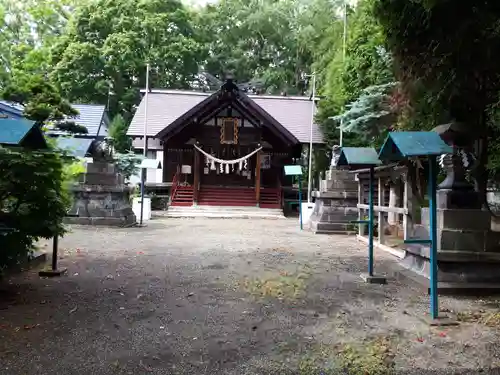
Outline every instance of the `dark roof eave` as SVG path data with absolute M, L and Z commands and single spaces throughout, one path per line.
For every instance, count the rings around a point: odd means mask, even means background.
M 249 96 L 242 92 L 238 93 L 239 98 L 243 98 L 243 101 L 259 114 L 261 116 L 267 120 L 272 127 L 274 127 L 277 132 L 283 136 L 287 140 L 290 145 L 294 145 L 302 143 L 294 135 L 265 110 L 252 100 Z
M 199 103 L 197 104 L 170 124 L 167 124 L 161 131 L 156 134 L 155 138 L 164 138 L 174 131 L 180 126 L 183 126 L 189 118 L 193 117 L 202 109 L 219 96 L 217 91 Z

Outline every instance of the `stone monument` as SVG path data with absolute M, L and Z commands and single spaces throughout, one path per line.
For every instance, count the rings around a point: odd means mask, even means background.
M 88 163 L 86 172 L 82 175 L 79 183 L 72 186 L 73 198 L 73 205 L 66 218 L 66 222 L 72 224 L 95 225 L 122 226 L 128 226 L 136 224 L 136 218 L 132 210 L 130 203 L 130 188 L 124 182 L 123 176 L 117 172 L 116 167 L 112 162 L 110 152 L 106 145 L 101 145 L 96 147 L 97 151 L 94 158 L 94 162 Z
M 340 157 L 341 150 L 340 146 L 335 145 L 332 149 L 332 156 L 330 168 L 327 173 L 326 180 L 322 181 L 320 191 L 315 193 L 315 205 L 309 223 L 309 228 L 315 233 L 345 233 L 349 232 L 352 226 L 351 222 L 358 219 L 358 211 L 357 207 L 358 193 L 358 188 L 353 174 L 346 169 L 340 168 L 337 164 Z
M 460 124 L 448 124 L 439 126 L 433 130 L 438 132 L 443 140 L 453 148 L 453 153 L 441 156 L 440 161 L 441 167 L 446 171 L 446 178 L 437 188 L 438 261 L 438 281 L 442 290 L 448 286 L 452 288 L 495 288 L 500 287 L 500 233 L 491 231 L 491 214 L 486 210 L 481 209 L 481 200 L 479 194 L 467 179 L 467 169 L 469 162 L 470 154 L 467 150 L 474 137 L 470 132 L 468 128 Z M 407 267 L 428 278 L 430 277 L 429 250 L 428 246 L 406 245 L 407 255 L 403 263 Z M 429 238 L 429 208 L 421 208 L 421 224 L 415 228 L 415 237 Z

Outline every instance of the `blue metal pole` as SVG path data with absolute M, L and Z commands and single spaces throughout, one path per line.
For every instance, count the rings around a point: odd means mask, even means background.
M 431 272 L 430 276 L 431 308 L 431 315 L 432 319 L 437 319 L 439 311 L 438 299 L 437 260 L 437 220 L 436 197 L 437 173 L 437 165 L 436 156 L 429 156 L 429 180 L 428 185 L 430 225 L 430 254 Z
M 369 179 L 369 209 L 368 232 L 369 239 L 368 250 L 368 275 L 373 277 L 373 240 L 374 218 L 374 203 L 373 199 L 374 193 L 374 168 L 370 166 Z
M 302 210 L 302 186 L 301 177 L 299 174 L 298 178 L 299 192 L 299 215 L 300 225 L 300 229 L 303 230 Z

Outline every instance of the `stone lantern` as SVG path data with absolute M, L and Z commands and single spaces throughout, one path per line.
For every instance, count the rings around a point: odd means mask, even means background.
M 438 208 L 480 209 L 481 205 L 478 193 L 476 192 L 472 183 L 467 180 L 467 169 L 470 165 L 473 158 L 472 154 L 469 150 L 477 135 L 471 129 L 471 127 L 461 123 L 454 122 L 446 124 L 440 125 L 433 129 L 447 144 L 453 148 L 453 153 L 442 155 L 440 159 L 441 167 L 446 171 L 446 176 L 443 182 L 438 186 L 437 199 Z

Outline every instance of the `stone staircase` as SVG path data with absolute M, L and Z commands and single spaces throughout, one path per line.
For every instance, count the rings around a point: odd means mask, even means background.
M 183 218 L 194 218 L 198 217 L 211 218 L 215 218 L 264 219 L 284 219 L 285 217 L 282 209 L 265 208 L 246 206 L 220 206 L 198 205 L 196 206 L 172 206 L 166 211 L 157 211 L 153 212 L 153 216 L 158 217 Z

